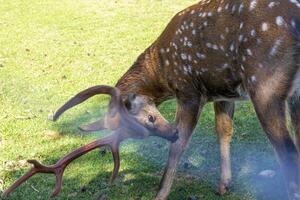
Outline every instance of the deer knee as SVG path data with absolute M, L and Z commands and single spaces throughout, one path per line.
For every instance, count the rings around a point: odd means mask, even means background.
M 228 138 L 230 139 L 232 137 L 233 131 L 232 119 L 229 116 L 225 115 L 223 116 L 219 116 L 216 120 L 216 131 L 220 139 L 224 139 Z
M 184 138 L 179 138 L 176 142 L 171 144 L 171 148 L 170 149 L 172 154 L 175 155 L 181 155 L 186 149 L 188 145 L 188 139 Z

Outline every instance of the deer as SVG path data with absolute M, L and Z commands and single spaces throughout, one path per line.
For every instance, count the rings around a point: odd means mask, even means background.
M 106 144 L 119 144 L 120 138 L 129 138 L 127 131 L 142 139 L 152 134 L 170 140 L 169 157 L 155 199 L 160 200 L 166 200 L 170 192 L 180 158 L 187 147 L 192 134 L 199 119 L 203 106 L 213 101 L 215 113 L 215 125 L 220 147 L 221 176 L 218 188 L 219 194 L 224 194 L 229 190 L 232 179 L 230 156 L 230 145 L 233 132 L 233 119 L 236 101 L 250 100 L 254 107 L 257 116 L 262 127 L 274 149 L 279 164 L 283 173 L 288 199 L 293 200 L 300 199 L 300 124 L 300 73 L 299 69 L 300 55 L 300 2 L 296 0 L 201 0 L 201 1 L 181 11 L 174 16 L 160 36 L 138 57 L 136 61 L 119 80 L 113 89 L 120 92 L 119 102 L 122 106 L 122 113 L 128 113 L 115 118 L 109 114 L 104 119 L 79 127 L 84 131 L 95 131 L 107 128 L 117 131 L 116 143 L 112 138 L 104 139 Z M 172 98 L 176 99 L 177 104 L 175 122 L 175 129 L 163 117 L 156 107 L 161 103 Z M 89 88 L 72 98 L 57 111 L 54 116 L 54 121 L 64 112 L 74 106 L 101 92 Z M 286 110 L 288 110 L 295 130 L 295 139 L 292 138 L 286 125 Z M 19 185 L 19 179 L 13 186 L 3 193 L 7 195 Z M 35 172 L 40 169 L 46 171 L 40 164 L 31 161 L 34 165 Z M 118 154 L 114 145 L 112 151 L 114 158 L 118 158 Z M 60 165 L 64 166 L 70 162 L 62 160 Z M 126 137 L 121 135 L 118 130 L 124 130 Z M 90 148 L 100 147 L 93 143 Z M 118 163 L 115 167 L 114 172 L 118 170 Z M 62 182 L 57 178 L 58 186 Z M 112 105 L 109 110 L 115 110 Z

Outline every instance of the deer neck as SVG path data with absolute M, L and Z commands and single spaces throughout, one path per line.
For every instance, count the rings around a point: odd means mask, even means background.
M 147 49 L 140 55 L 136 61 L 130 68 L 119 80 L 116 85 L 121 91 L 121 94 L 124 95 L 131 93 L 145 95 L 153 99 L 158 104 L 172 97 L 172 92 L 164 78 L 164 75 L 161 62 L 159 56 L 158 52 L 154 45 Z

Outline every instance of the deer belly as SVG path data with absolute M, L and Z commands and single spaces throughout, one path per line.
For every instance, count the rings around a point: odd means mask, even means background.
M 248 94 L 240 84 L 238 87 L 237 87 L 233 90 L 229 90 L 222 92 L 217 93 L 210 96 L 209 101 L 240 101 L 249 100 L 249 96 Z

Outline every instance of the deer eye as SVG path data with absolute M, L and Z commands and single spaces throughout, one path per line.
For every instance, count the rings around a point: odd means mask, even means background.
M 156 117 L 155 117 L 151 115 L 149 115 L 148 118 L 149 122 L 154 123 L 156 121 Z

